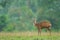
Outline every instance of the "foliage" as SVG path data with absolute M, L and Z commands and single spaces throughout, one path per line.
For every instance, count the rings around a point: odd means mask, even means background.
M 0 16 L 0 31 L 2 31 L 4 27 L 8 26 L 7 25 L 7 17 L 5 15 L 1 15 L 3 16 Z
M 33 26 L 33 18 L 36 17 L 37 20 L 37 22 L 43 21 L 42 20 L 47 20 L 51 22 L 52 25 L 52 30 L 55 30 L 55 31 L 57 30 L 58 31 L 60 28 L 59 26 L 60 26 L 60 0 L 0 0 L 0 15 L 3 15 L 3 18 L 4 20 L 3 20 L 4 22 L 2 22 L 2 19 L 1 16 L 0 16 L 0 20 L 1 22 L 0 22 L 0 25 L 2 25 L 2 23 L 3 23 L 3 25 L 7 25 L 6 27 L 4 26 L 3 27 L 0 27 L 1 32 L 2 31 L 2 28 L 4 31 L 14 31 L 15 30 L 15 31 L 32 31 L 32 30 L 36 30 L 36 28 Z M 7 20 L 5 19 L 5 15 L 7 15 L 8 18 L 7 18 Z M 6 22 L 8 23 L 6 24 Z M 5 22 L 5 21 L 7 21 Z

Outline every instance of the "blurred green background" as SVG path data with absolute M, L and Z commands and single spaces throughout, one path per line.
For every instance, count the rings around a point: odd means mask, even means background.
M 60 31 L 60 0 L 0 0 L 0 32 L 3 32 L 1 31 L 6 32 L 14 32 L 27 31 L 36 31 L 37 30 L 35 26 L 33 26 L 33 18 L 36 18 L 37 20 L 37 22 L 39 22 L 43 20 L 47 20 L 51 22 L 52 26 L 52 31 L 57 32 L 55 31 Z

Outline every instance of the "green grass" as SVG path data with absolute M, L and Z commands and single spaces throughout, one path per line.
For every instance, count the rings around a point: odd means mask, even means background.
M 38 36 L 36 32 L 35 34 L 33 33 L 0 33 L 0 40 L 60 40 L 60 34 L 56 34 L 56 32 L 54 35 L 54 32 L 51 36 L 46 33 L 44 33 L 40 36 Z

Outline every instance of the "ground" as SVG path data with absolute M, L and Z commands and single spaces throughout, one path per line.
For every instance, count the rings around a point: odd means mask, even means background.
M 37 32 L 0 32 L 0 40 L 60 40 L 60 33 L 52 32 L 52 34 L 50 36 L 49 33 L 44 33 L 46 32 L 42 33 L 41 32 L 41 36 L 39 35 L 38 37 Z

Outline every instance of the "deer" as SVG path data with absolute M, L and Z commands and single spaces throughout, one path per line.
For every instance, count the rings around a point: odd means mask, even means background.
M 51 23 L 47 21 L 43 21 L 38 23 L 37 24 L 36 19 L 34 19 L 34 24 L 33 22 L 34 26 L 36 26 L 38 30 L 38 35 L 41 35 L 41 29 L 46 28 L 50 33 L 51 36 L 51 28 L 52 24 Z

